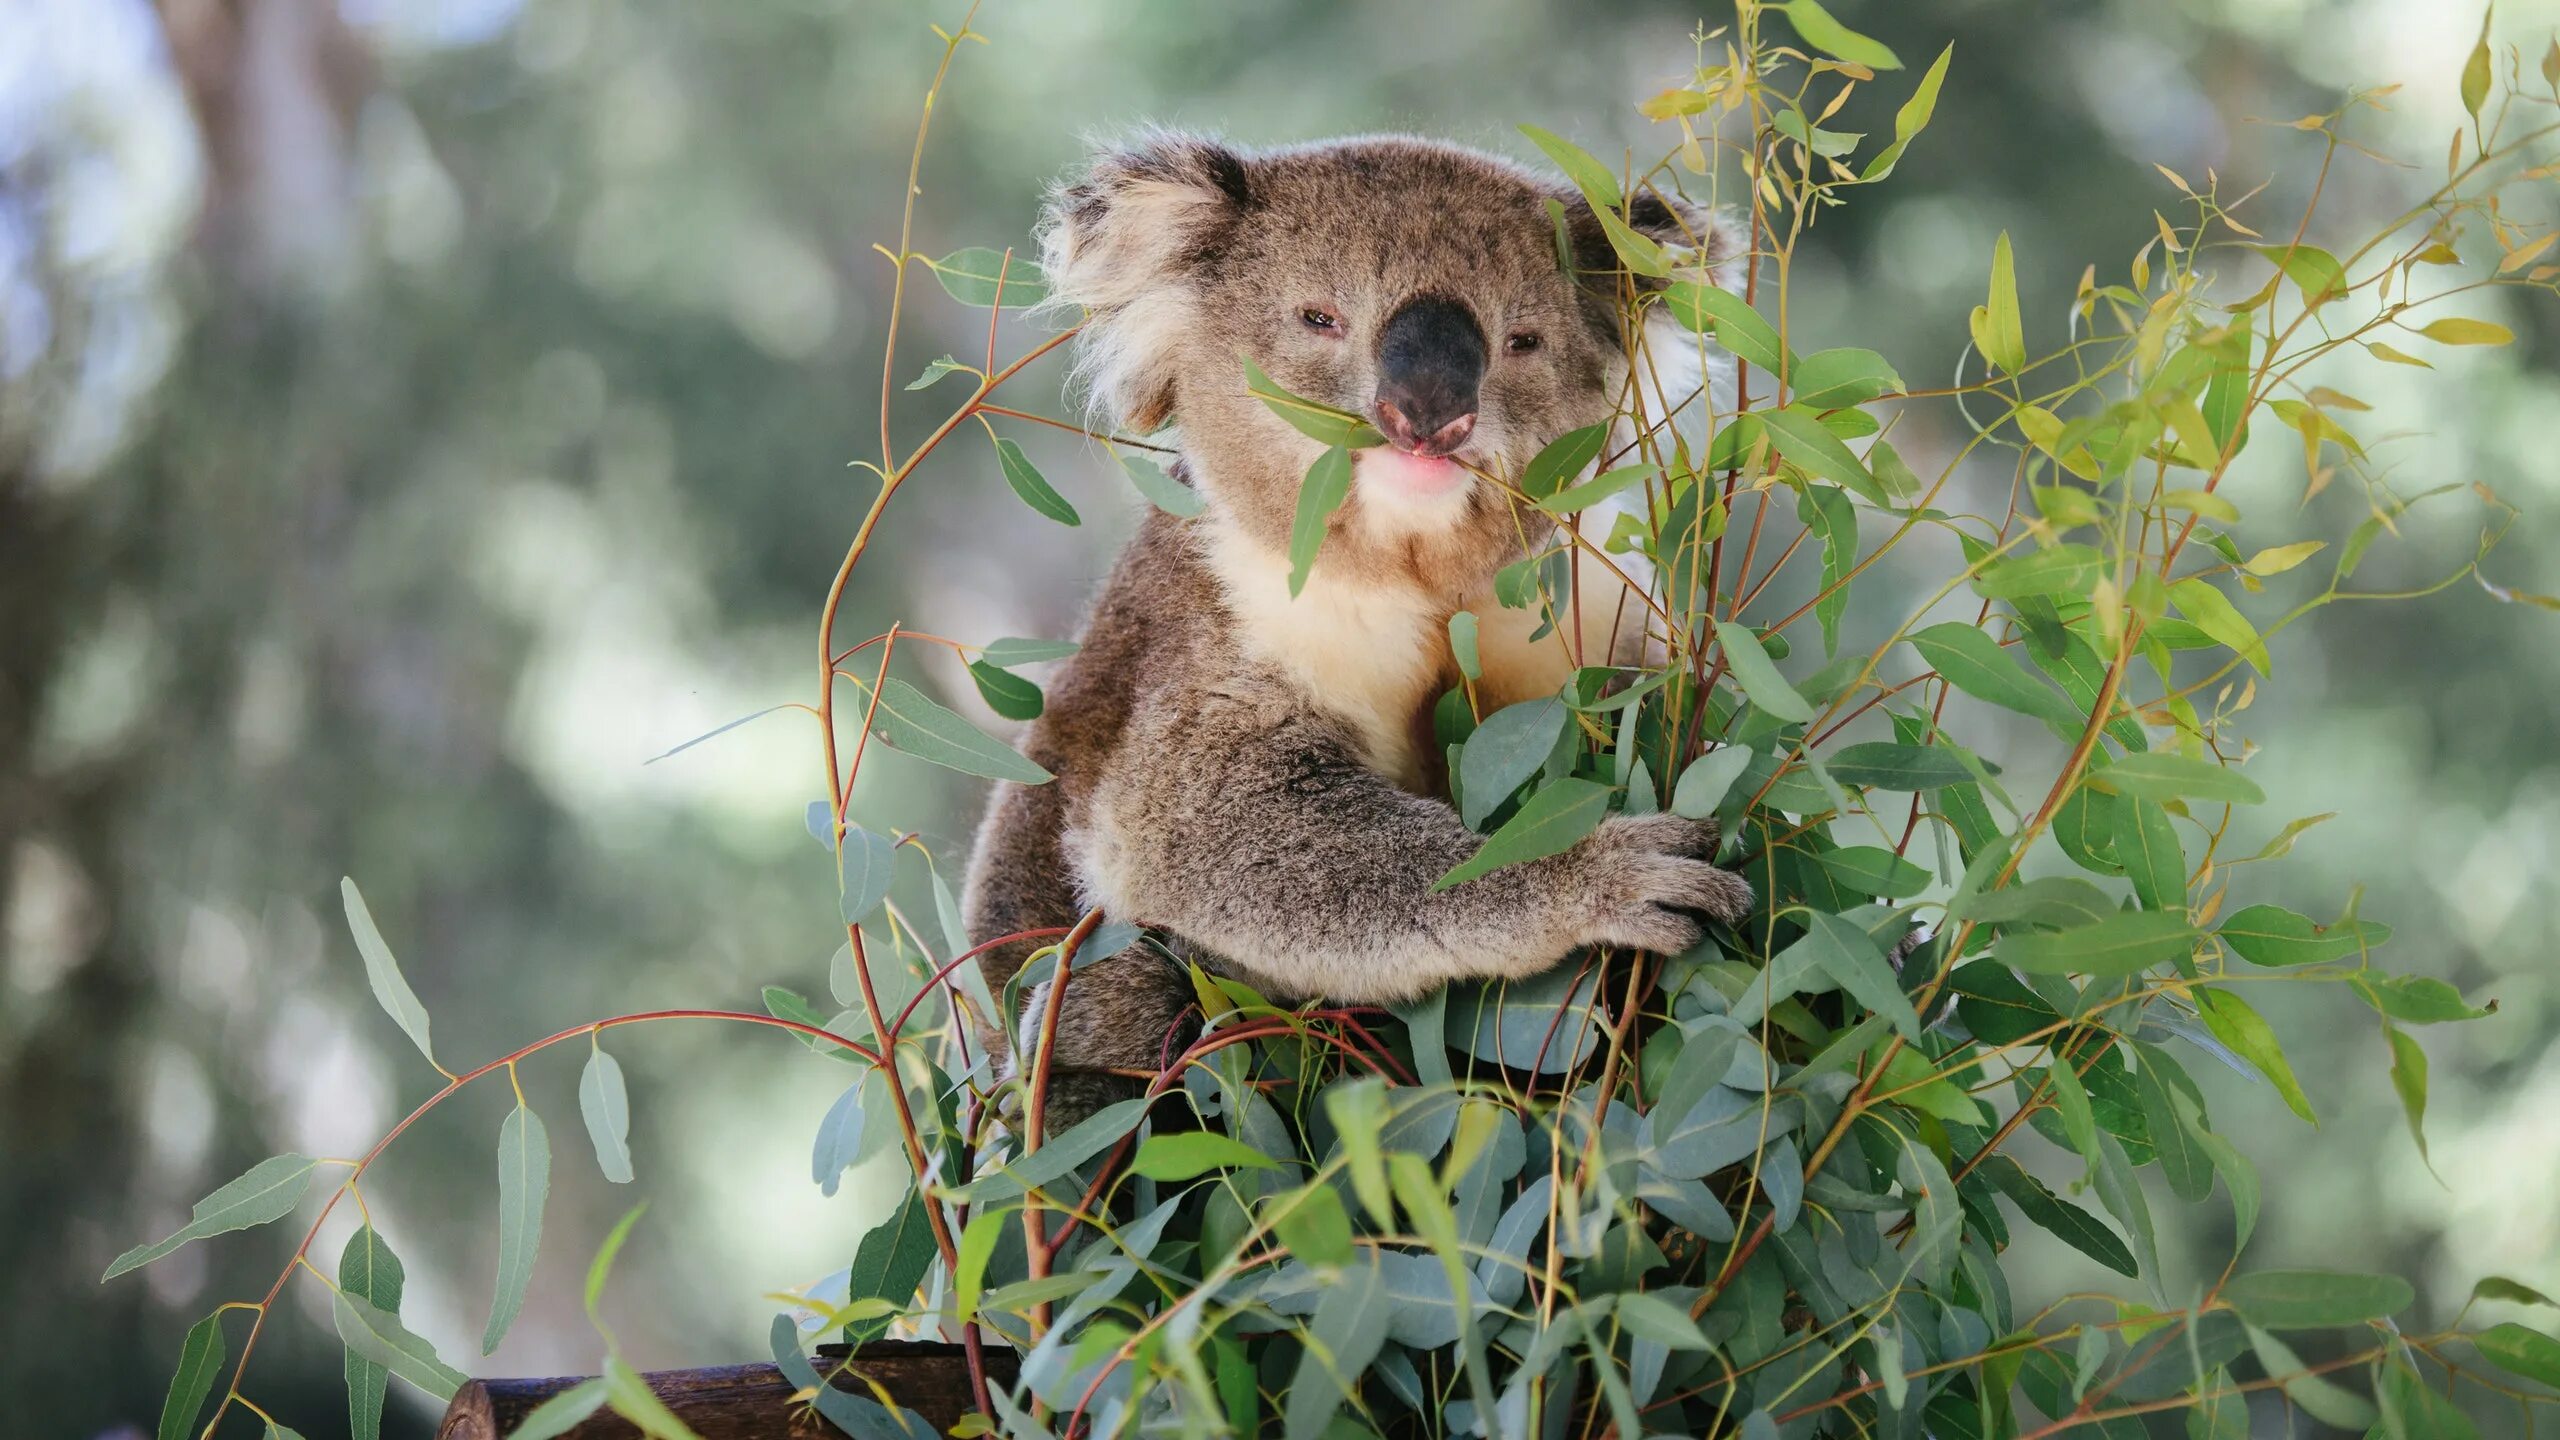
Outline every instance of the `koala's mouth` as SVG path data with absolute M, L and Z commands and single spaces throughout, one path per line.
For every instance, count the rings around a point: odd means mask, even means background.
M 1394 498 L 1417 501 L 1441 500 L 1461 493 L 1473 479 L 1458 457 L 1418 454 L 1391 446 L 1378 446 L 1358 452 L 1357 468 L 1364 484 L 1375 485 Z

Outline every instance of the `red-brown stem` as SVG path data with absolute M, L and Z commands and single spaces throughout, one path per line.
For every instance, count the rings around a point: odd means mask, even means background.
M 1073 960 L 1083 944 L 1103 918 L 1102 910 L 1087 911 L 1061 942 L 1049 986 L 1025 1101 L 1024 1152 L 1036 1151 L 1045 1139 L 1045 1100 L 1052 1073 L 1057 1034 Z M 1021 1217 L 1026 1241 L 1026 1279 L 1036 1280 L 1048 1277 L 1054 1257 L 1056 1241 L 1046 1233 L 1037 1192 L 1026 1189 Z M 1045 1334 L 1051 1323 L 1050 1307 L 1045 1301 L 1035 1306 L 1033 1319 L 1038 1331 Z
M 702 1009 L 671 1009 L 627 1014 L 564 1029 L 451 1078 L 392 1127 L 357 1160 L 313 1220 L 265 1297 L 249 1307 L 257 1312 L 234 1366 L 226 1394 L 202 1434 L 213 1434 L 235 1398 L 268 1314 L 296 1269 L 307 1264 L 308 1252 L 335 1206 L 377 1158 L 414 1123 L 472 1081 L 505 1068 L 552 1045 L 617 1026 L 672 1019 L 717 1019 L 779 1028 L 827 1040 L 877 1065 L 878 1056 L 858 1043 L 817 1026 L 749 1012 Z

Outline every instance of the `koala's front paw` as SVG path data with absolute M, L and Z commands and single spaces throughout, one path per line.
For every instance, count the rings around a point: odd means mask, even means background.
M 1743 878 L 1711 863 L 1718 835 L 1715 825 L 1666 814 L 1610 818 L 1590 839 L 1580 860 L 1583 943 L 1604 944 L 1674 955 L 1696 944 L 1702 934 L 1701 915 L 1730 925 L 1752 911 L 1756 894 Z

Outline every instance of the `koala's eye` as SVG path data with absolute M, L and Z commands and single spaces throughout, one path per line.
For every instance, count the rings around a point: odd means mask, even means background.
M 1340 333 L 1341 321 L 1334 313 L 1322 307 L 1310 306 L 1300 311 L 1300 319 L 1310 329 L 1325 333 Z
M 1506 341 L 1506 349 L 1510 354 L 1525 354 L 1537 350 L 1542 342 L 1540 335 L 1530 331 L 1519 331 L 1511 334 Z

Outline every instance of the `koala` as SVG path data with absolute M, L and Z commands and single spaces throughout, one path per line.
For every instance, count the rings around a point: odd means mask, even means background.
M 1731 924 L 1755 903 L 1748 882 L 1711 864 L 1713 828 L 1669 815 L 1615 816 L 1570 850 L 1435 892 L 1432 885 L 1482 843 L 1441 793 L 1430 708 L 1458 678 L 1445 627 L 1461 608 L 1479 616 L 1483 709 L 1555 693 L 1577 664 L 1630 655 L 1622 617 L 1644 613 L 1598 565 L 1581 565 L 1579 620 L 1552 628 L 1492 597 L 1495 572 L 1552 540 L 1555 521 L 1482 482 L 1475 469 L 1511 477 L 1550 440 L 1615 414 L 1628 384 L 1649 383 L 1676 405 L 1722 360 L 1676 323 L 1639 339 L 1620 333 L 1622 267 L 1592 209 L 1573 188 L 1480 152 L 1411 138 L 1364 138 L 1251 154 L 1205 139 L 1151 132 L 1052 195 L 1040 239 L 1054 303 L 1084 311 L 1078 369 L 1098 412 L 1123 428 L 1166 432 L 1205 508 L 1190 520 L 1151 511 L 1103 585 L 1082 639 L 1021 745 L 1056 781 L 1001 789 L 979 830 L 966 884 L 965 915 L 974 940 L 1068 924 L 1091 907 L 1171 936 L 1180 954 L 1279 999 L 1386 1004 L 1462 979 L 1532 976 L 1585 945 L 1677 953 L 1698 941 L 1702 916 Z M 1193 991 L 1185 972 L 1136 946 L 1070 977 L 1052 1061 L 1048 1133 L 1139 1087 L 1121 1071 L 1156 1072 L 1186 1044 Z M 1363 450 L 1301 594 L 1290 596 L 1286 553 L 1302 478 L 1323 449 L 1246 391 L 1244 357 L 1295 394 L 1371 418 L 1389 444 Z M 1720 213 L 1646 195 L 1626 218 L 1716 283 L 1735 284 L 1748 239 Z M 997 993 L 1038 946 L 1017 942 L 982 959 Z M 1024 1053 L 1046 1003 L 1037 991 L 1023 1005 Z

